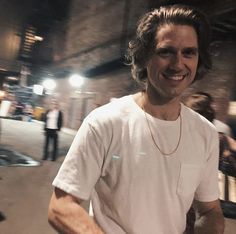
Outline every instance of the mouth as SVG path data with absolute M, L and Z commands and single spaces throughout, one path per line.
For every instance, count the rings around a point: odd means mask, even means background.
M 164 78 L 170 80 L 176 81 L 180 81 L 184 80 L 184 79 L 187 75 L 188 74 L 182 75 L 173 75 L 163 74 Z

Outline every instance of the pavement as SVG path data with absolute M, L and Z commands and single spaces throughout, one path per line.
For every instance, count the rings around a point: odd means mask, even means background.
M 59 133 L 59 155 L 58 160 L 54 162 L 50 161 L 41 161 L 43 150 L 44 137 L 42 124 L 39 122 L 27 122 L 5 119 L 1 119 L 1 137 L 0 148 L 6 150 L 12 150 L 20 153 L 24 155 L 29 156 L 39 164 L 35 166 L 14 166 L 0 167 L 0 211 L 5 215 L 5 220 L 0 222 L 0 234 L 54 234 L 56 233 L 47 222 L 47 213 L 48 205 L 52 192 L 52 181 L 56 174 L 65 156 L 74 137 L 75 131 L 71 131 L 69 132 L 65 129 Z
M 0 212 L 6 217 L 2 222 L 0 218 L 0 234 L 56 234 L 57 232 L 51 228 L 47 221 L 47 213 L 49 201 L 52 193 L 52 181 L 57 173 L 72 142 L 76 132 L 68 129 L 62 129 L 59 136 L 59 156 L 56 162 L 48 161 L 41 161 L 43 150 L 44 137 L 42 123 L 40 122 L 28 122 L 5 119 L 0 119 L 1 123 L 0 149 L 11 150 L 32 158 L 34 162 L 32 166 L 26 165 L 10 165 L 0 167 Z M 225 234 L 236 234 L 236 220 L 232 219 L 226 219 L 226 227 Z M 87 207 L 86 202 L 83 206 Z

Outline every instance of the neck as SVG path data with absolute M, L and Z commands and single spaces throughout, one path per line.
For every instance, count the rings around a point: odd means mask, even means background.
M 146 92 L 143 92 L 136 94 L 135 100 L 138 105 L 146 112 L 155 117 L 160 119 L 172 121 L 176 120 L 179 117 L 181 108 L 180 102 L 178 98 L 172 99 L 168 101 L 158 100 L 151 98 Z

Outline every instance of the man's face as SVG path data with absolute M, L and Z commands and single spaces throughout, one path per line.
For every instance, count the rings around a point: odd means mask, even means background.
M 156 42 L 155 53 L 148 62 L 147 66 L 148 78 L 148 84 L 147 91 L 167 99 L 171 99 L 180 97 L 181 93 L 192 83 L 195 77 L 198 63 L 198 43 L 197 36 L 196 32 L 193 27 L 186 25 L 182 25 L 164 24 L 157 30 L 156 37 Z
M 56 101 L 52 101 L 51 104 L 50 108 L 51 106 L 51 109 L 57 109 L 58 105 Z

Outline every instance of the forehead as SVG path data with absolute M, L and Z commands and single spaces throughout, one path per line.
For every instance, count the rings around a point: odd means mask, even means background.
M 156 47 L 163 46 L 186 47 L 198 47 L 198 37 L 194 27 L 187 25 L 164 24 L 163 24 L 157 29 L 156 36 Z

